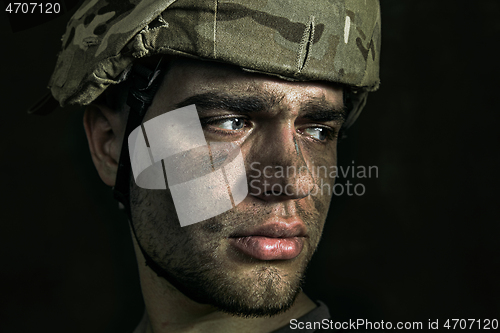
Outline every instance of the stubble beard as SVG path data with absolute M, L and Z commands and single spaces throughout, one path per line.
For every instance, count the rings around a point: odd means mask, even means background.
M 315 232 L 311 232 L 301 253 L 295 260 L 294 264 L 290 266 L 290 261 L 261 261 L 245 258 L 239 262 L 234 253 L 224 241 L 235 227 L 235 223 L 256 223 L 250 221 L 252 214 L 244 215 L 230 211 L 200 223 L 185 227 L 180 227 L 169 191 L 150 191 L 137 188 L 134 183 L 131 189 L 132 218 L 138 242 L 146 253 L 164 272 L 155 272 L 179 288 L 187 296 L 197 302 L 212 305 L 224 312 L 243 317 L 257 317 L 277 315 L 290 309 L 301 290 L 307 265 L 316 249 L 321 233 L 322 226 Z

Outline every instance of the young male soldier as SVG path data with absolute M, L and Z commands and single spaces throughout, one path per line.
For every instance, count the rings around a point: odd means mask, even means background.
M 61 105 L 74 104 L 86 105 L 84 124 L 93 161 L 102 180 L 111 187 L 130 219 L 146 310 L 144 318 L 135 332 L 286 332 L 297 322 L 319 322 L 330 317 L 326 305 L 310 300 L 300 288 L 306 266 L 318 245 L 329 206 L 334 179 L 316 168 L 336 166 L 336 146 L 340 132 L 352 124 L 365 104 L 367 93 L 377 89 L 380 48 L 380 15 L 378 1 L 338 0 L 282 1 L 153 0 L 133 1 L 87 0 L 69 22 L 55 71 L 50 82 L 51 93 Z M 43 107 L 33 112 L 43 113 Z

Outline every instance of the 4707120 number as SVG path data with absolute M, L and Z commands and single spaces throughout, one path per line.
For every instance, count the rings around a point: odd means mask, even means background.
M 56 14 L 60 13 L 61 9 L 61 4 L 56 2 L 54 3 L 8 3 L 7 7 L 6 7 L 5 11 L 10 14 Z
M 443 327 L 447 329 L 453 329 L 451 330 L 460 329 L 462 330 L 467 329 L 477 329 L 492 330 L 496 330 L 500 327 L 497 319 L 486 319 L 480 320 L 482 319 L 449 319 L 444 323 Z

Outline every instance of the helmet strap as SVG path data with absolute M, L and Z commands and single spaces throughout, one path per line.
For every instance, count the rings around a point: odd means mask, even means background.
M 114 197 L 120 204 L 120 209 L 124 210 L 128 218 L 134 236 L 141 252 L 145 259 L 145 264 L 151 268 L 157 275 L 164 278 L 185 295 L 198 302 L 204 303 L 205 301 L 185 288 L 181 283 L 157 263 L 151 257 L 145 250 L 137 236 L 135 227 L 132 218 L 130 199 L 130 188 L 131 168 L 129 151 L 128 146 L 128 137 L 133 130 L 142 124 L 145 114 L 152 103 L 156 93 L 168 68 L 162 57 L 155 67 L 157 68 L 152 69 L 143 64 L 137 63 L 132 67 L 129 78 L 132 82 L 128 92 L 127 103 L 130 107 L 117 172 L 116 181 L 113 190 Z

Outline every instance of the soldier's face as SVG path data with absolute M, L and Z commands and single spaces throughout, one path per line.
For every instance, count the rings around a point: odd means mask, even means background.
M 176 62 L 167 74 L 146 116 L 145 121 L 186 104 L 197 104 L 200 119 L 207 142 L 232 142 L 239 146 L 245 163 L 249 192 L 246 198 L 236 207 L 210 219 L 184 227 L 180 226 L 170 190 L 148 190 L 132 185 L 131 198 L 133 221 L 139 241 L 149 255 L 196 297 L 231 313 L 249 315 L 267 315 L 277 313 L 290 307 L 298 293 L 306 266 L 319 242 L 329 205 L 334 181 L 326 172 L 318 172 L 322 166 L 328 168 L 336 165 L 337 134 L 343 122 L 341 88 L 318 83 L 290 82 L 261 75 L 247 73 L 231 67 L 192 61 Z

